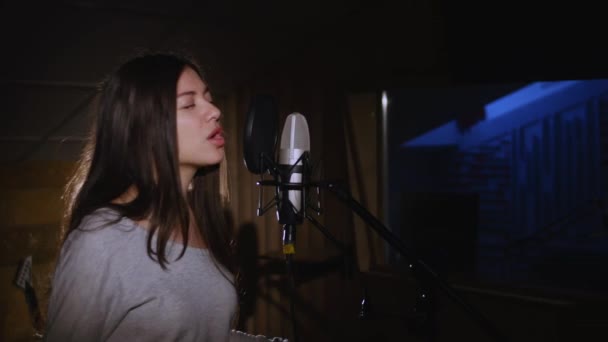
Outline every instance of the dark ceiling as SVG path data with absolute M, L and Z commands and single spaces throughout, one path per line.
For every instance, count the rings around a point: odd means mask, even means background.
M 122 60 L 142 48 L 163 49 L 186 49 L 200 59 L 204 66 L 214 95 L 228 94 L 240 86 L 275 81 L 323 85 L 335 81 L 350 91 L 373 91 L 390 88 L 474 84 L 485 89 L 484 98 L 495 98 L 514 87 L 533 81 L 608 77 L 608 54 L 606 50 L 603 12 L 580 2 L 564 2 L 560 9 L 556 3 L 475 2 L 439 0 L 309 1 L 268 0 L 240 1 L 77 0 L 49 1 L 39 2 L 3 1 L 0 13 L 0 104 L 0 160 L 18 160 L 35 155 L 46 158 L 56 150 L 71 158 L 76 154 L 88 126 L 88 117 L 83 115 L 98 82 Z M 481 100 L 474 98 L 463 102 L 462 108 L 451 108 L 457 114 L 479 106 Z M 485 83 L 501 83 L 501 87 L 485 87 Z M 428 129 L 417 123 L 417 129 Z M 435 121 L 447 119 L 439 115 Z
M 271 0 L 263 1 L 154 1 L 134 0 L 124 1 L 75 0 L 71 1 L 21 2 L 4 2 L 1 16 L 2 44 L 2 81 L 22 81 L 66 82 L 87 84 L 96 82 L 124 56 L 141 47 L 187 47 L 202 59 L 218 91 L 230 91 L 235 86 L 266 75 L 279 72 L 301 77 L 331 74 L 350 88 L 359 89 L 405 85 L 418 82 L 454 82 L 517 81 L 604 77 L 606 73 L 602 22 L 593 9 L 574 2 L 566 3 L 569 7 L 519 5 L 515 2 L 467 3 L 442 0 L 374 1 L 313 1 L 303 2 Z

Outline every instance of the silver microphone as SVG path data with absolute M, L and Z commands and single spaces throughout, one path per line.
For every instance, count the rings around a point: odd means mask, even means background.
M 285 172 L 286 178 L 282 181 L 291 183 L 300 184 L 303 182 L 303 170 L 305 166 L 302 157 L 304 153 L 310 151 L 310 140 L 308 124 L 305 117 L 299 113 L 292 113 L 286 118 L 281 137 L 278 161 L 279 166 L 283 171 L 292 170 L 289 174 Z M 299 214 L 303 207 L 302 190 L 289 190 L 286 198 L 282 198 L 284 194 L 279 194 L 280 204 L 284 210 L 293 209 L 295 214 Z M 288 222 L 290 215 L 284 215 L 288 217 L 280 217 L 279 210 L 277 213 L 280 223 L 295 223 L 293 222 Z

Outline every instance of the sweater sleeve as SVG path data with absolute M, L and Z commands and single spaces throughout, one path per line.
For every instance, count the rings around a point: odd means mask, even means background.
M 49 305 L 47 324 L 45 335 L 45 341 L 106 341 L 128 312 L 130 307 L 136 304 L 130 296 L 129 288 L 125 286 L 125 274 L 130 271 L 122 269 L 116 265 L 118 261 L 111 257 L 112 248 L 108 248 L 104 239 L 96 232 L 88 232 L 74 231 L 62 249 L 55 272 Z

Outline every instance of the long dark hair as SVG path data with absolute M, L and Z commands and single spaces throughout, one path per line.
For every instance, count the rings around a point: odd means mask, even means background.
M 197 226 L 213 257 L 231 272 L 235 272 L 232 245 L 232 227 L 226 222 L 225 211 L 228 199 L 227 180 L 225 159 L 218 165 L 199 169 L 195 175 L 187 194 L 183 193 L 179 176 L 177 156 L 176 103 L 176 89 L 178 78 L 185 67 L 191 67 L 204 80 L 199 67 L 192 58 L 174 53 L 146 53 L 133 57 L 116 70 L 102 83 L 94 126 L 74 176 L 68 184 L 65 195 L 66 207 L 64 218 L 64 241 L 71 232 L 77 229 L 85 216 L 102 207 L 110 207 L 119 212 L 120 216 L 135 220 L 148 219 L 150 223 L 147 252 L 164 270 L 168 263 L 165 253 L 167 243 L 178 226 L 182 234 L 184 247 L 179 258 L 184 255 L 188 242 L 190 217 L 188 207 L 192 209 Z M 110 202 L 126 192 L 131 186 L 135 186 L 137 192 L 135 200 L 125 204 L 117 204 Z M 152 239 L 154 234 L 158 234 L 155 247 Z

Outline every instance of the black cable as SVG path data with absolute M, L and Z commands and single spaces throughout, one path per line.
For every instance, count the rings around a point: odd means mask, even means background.
M 296 291 L 295 278 L 294 267 L 293 262 L 294 254 L 288 253 L 290 254 L 285 254 L 286 258 L 286 262 L 287 274 L 289 278 L 290 288 L 290 311 L 292 323 L 293 335 L 294 342 L 298 342 L 297 326 L 295 312 L 295 299 Z

